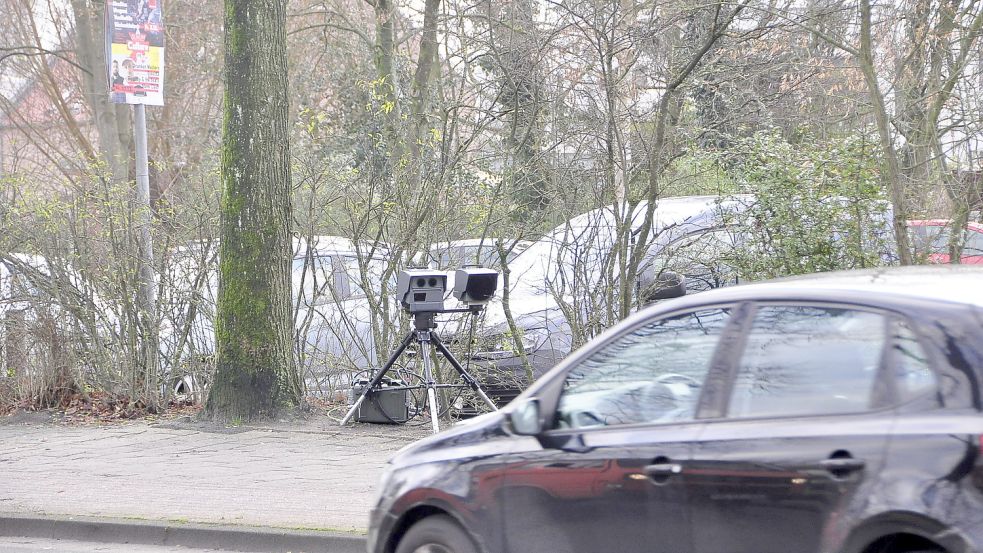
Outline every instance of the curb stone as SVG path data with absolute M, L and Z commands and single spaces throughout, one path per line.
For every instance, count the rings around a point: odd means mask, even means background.
M 215 549 L 262 553 L 365 553 L 367 543 L 363 537 L 327 532 L 278 528 L 233 526 L 157 521 L 147 521 L 35 515 L 29 516 L 0 514 L 0 537 L 26 537 L 123 544 L 130 543 L 146 545 L 175 546 L 202 549 Z

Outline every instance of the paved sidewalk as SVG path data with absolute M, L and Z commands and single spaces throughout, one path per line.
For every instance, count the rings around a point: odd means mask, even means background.
M 0 513 L 123 518 L 150 521 L 193 522 L 323 530 L 364 533 L 377 482 L 387 459 L 402 446 L 428 434 L 421 427 L 390 427 L 363 424 L 341 428 L 327 418 L 319 420 L 277 424 L 271 427 L 211 428 L 193 423 L 133 423 L 110 426 L 70 426 L 0 421 Z

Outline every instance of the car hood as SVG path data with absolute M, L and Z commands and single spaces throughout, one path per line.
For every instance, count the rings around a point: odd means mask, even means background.
M 554 296 L 547 294 L 540 294 L 536 295 L 514 295 L 509 297 L 510 312 L 514 320 L 536 313 L 559 310 L 559 305 Z M 488 329 L 507 323 L 503 302 L 500 297 L 496 297 L 487 304 L 483 317 L 482 327 Z
M 506 430 L 506 411 L 500 410 L 476 417 L 465 422 L 459 423 L 437 434 L 420 440 L 406 446 L 395 454 L 389 462 L 396 468 L 426 463 L 430 463 L 462 458 L 483 457 L 499 454 L 506 451 L 511 440 L 505 439 L 513 436 Z

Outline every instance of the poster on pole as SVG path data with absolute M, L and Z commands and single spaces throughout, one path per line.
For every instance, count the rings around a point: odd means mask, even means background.
M 108 79 L 110 98 L 113 103 L 163 105 L 164 47 L 164 30 L 162 18 L 162 0 L 108 0 L 106 4 L 106 24 Z

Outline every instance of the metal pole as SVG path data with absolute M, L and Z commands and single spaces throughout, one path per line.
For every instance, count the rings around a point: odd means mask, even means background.
M 144 387 L 149 397 L 156 397 L 158 365 L 158 335 L 156 321 L 156 286 L 153 268 L 153 249 L 151 231 L 152 216 L 149 186 L 149 170 L 145 106 L 141 104 L 134 104 L 134 128 L 136 159 L 136 217 L 138 233 L 140 293 L 138 300 L 139 313 L 143 333 L 141 347 L 144 369 Z
M 423 376 L 427 390 L 427 394 L 433 432 L 436 435 L 439 431 L 439 411 L 436 392 L 436 384 L 433 373 L 431 359 L 431 352 L 430 331 L 418 331 L 420 348 L 419 353 L 423 371 Z

